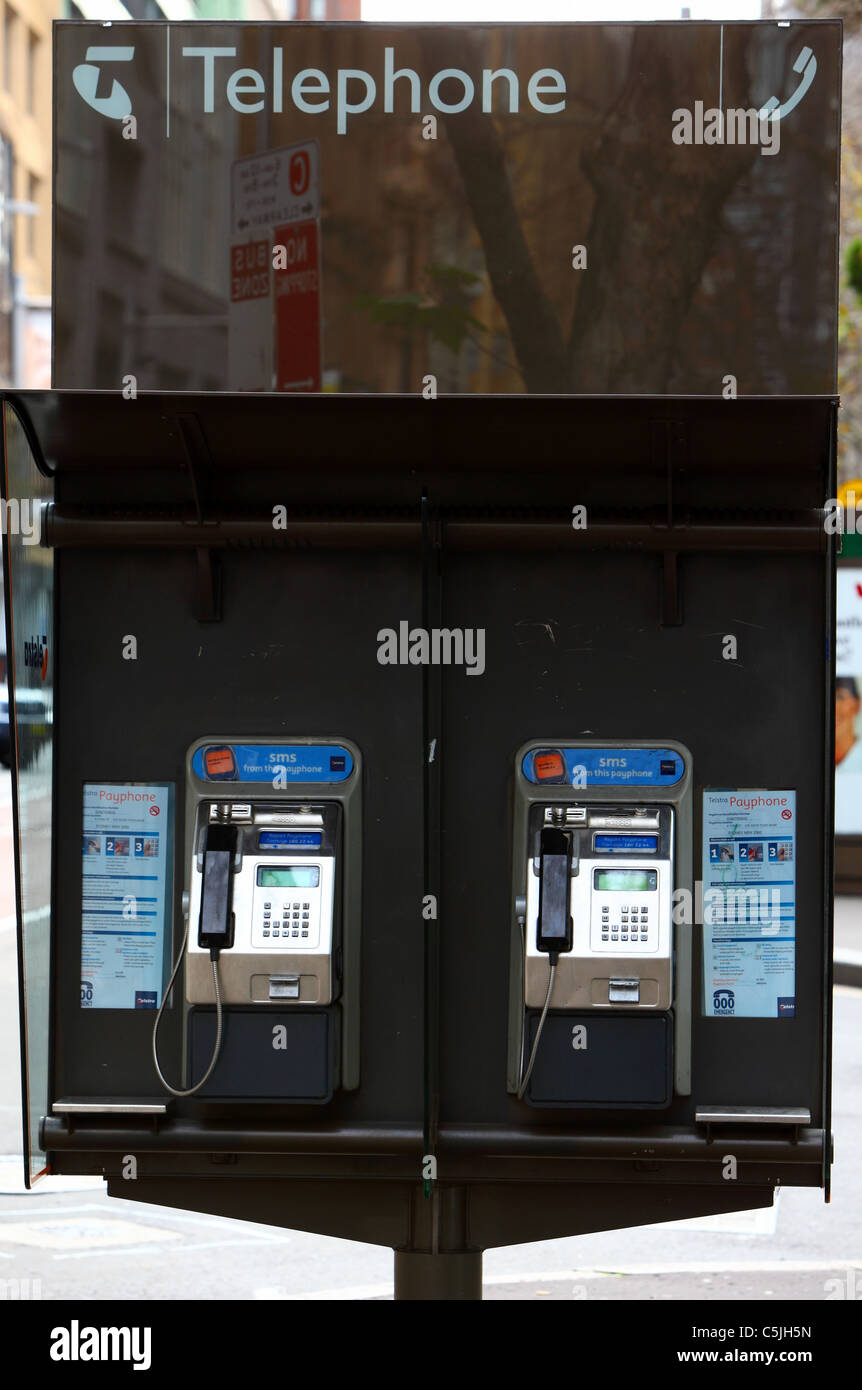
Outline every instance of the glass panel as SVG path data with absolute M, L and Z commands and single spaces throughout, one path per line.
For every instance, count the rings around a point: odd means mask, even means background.
M 3 402 L 4 441 L 4 564 L 6 591 L 8 678 L 18 917 L 25 1175 L 27 1184 L 45 1168 L 45 1155 L 39 1144 L 39 1125 L 47 1109 L 49 1058 L 51 859 L 54 652 L 53 623 L 54 552 L 40 546 L 41 503 L 53 499 L 53 481 L 37 468 L 22 422 L 9 402 Z
M 471 25 L 240 24 L 201 22 L 114 28 L 67 23 L 56 24 L 55 386 L 117 389 L 133 374 L 139 389 L 501 393 L 828 393 L 834 389 L 841 29 L 832 22 Z M 99 63 L 82 61 L 89 44 L 99 47 Z

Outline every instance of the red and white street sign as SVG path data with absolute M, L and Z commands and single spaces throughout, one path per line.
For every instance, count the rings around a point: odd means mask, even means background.
M 274 230 L 272 258 L 274 279 L 276 345 L 276 391 L 316 392 L 321 389 L 321 351 L 319 225 L 314 219 L 279 226 Z
M 235 245 L 231 246 L 231 263 L 230 296 L 232 303 L 242 302 L 258 298 L 268 297 L 270 293 L 270 276 L 271 256 L 269 239 Z
M 231 245 L 230 252 L 229 352 L 229 382 L 232 389 L 240 391 L 268 391 L 272 389 L 272 347 L 271 244 L 268 238 Z
M 237 241 L 259 235 L 278 225 L 292 221 L 317 219 L 320 215 L 319 152 L 317 141 L 313 141 L 243 157 L 234 161 L 231 168 L 232 240 Z

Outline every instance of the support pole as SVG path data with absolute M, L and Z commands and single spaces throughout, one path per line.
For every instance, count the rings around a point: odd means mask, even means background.
M 396 1250 L 394 1254 L 395 1300 L 482 1300 L 482 1252 L 470 1251 L 434 1254 Z

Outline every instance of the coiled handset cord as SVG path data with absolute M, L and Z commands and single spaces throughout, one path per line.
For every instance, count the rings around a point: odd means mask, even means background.
M 157 1047 L 158 1031 L 163 1012 L 169 1000 L 179 970 L 186 952 L 189 934 L 188 919 L 182 944 L 154 1024 L 152 1042 L 153 1059 L 157 1074 L 164 1087 L 173 1095 L 180 1098 L 191 1096 L 201 1089 L 209 1079 L 219 1058 L 222 1040 L 223 1016 L 218 969 L 219 950 L 215 948 L 210 949 L 216 1005 L 216 1036 L 210 1063 L 203 1077 L 193 1086 L 187 1089 L 176 1089 L 165 1077 L 160 1066 Z

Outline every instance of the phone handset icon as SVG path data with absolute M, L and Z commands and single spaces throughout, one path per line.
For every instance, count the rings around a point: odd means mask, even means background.
M 802 79 L 793 94 L 783 103 L 779 103 L 779 99 L 773 96 L 763 105 L 758 114 L 759 118 L 780 119 L 794 109 L 799 103 L 811 85 L 817 70 L 817 61 L 811 49 L 805 45 L 793 63 L 793 70 L 802 74 Z

